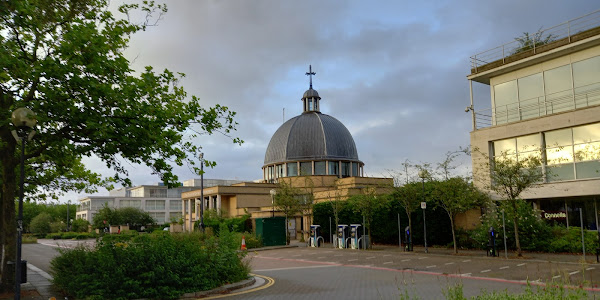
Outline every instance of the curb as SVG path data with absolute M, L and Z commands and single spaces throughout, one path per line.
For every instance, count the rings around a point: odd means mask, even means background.
M 235 290 L 247 287 L 253 285 L 256 281 L 255 277 L 251 277 L 247 279 L 239 282 L 225 285 L 211 290 L 191 293 L 187 293 L 181 296 L 180 299 L 201 298 L 216 294 L 227 294 Z

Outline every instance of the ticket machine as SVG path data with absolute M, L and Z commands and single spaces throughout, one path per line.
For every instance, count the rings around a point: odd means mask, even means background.
M 321 235 L 321 230 L 320 225 L 314 225 L 314 224 L 310 226 L 310 234 L 309 245 L 312 247 L 320 247 L 321 245 L 324 241 L 322 236 Z
M 340 224 L 338 226 L 337 233 L 337 237 L 338 243 L 337 241 L 338 248 L 342 249 L 346 248 L 346 240 L 348 237 L 348 225 Z
M 362 236 L 362 231 L 363 231 L 360 224 L 351 224 L 350 227 L 350 248 L 353 249 L 360 249 L 359 246 L 359 240 Z

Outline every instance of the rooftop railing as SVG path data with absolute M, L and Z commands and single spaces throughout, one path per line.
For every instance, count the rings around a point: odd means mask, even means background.
M 547 51 L 567 44 L 600 34 L 600 9 L 588 14 L 546 29 L 541 30 L 533 34 L 529 34 L 518 37 L 513 41 L 483 52 L 474 55 L 470 57 L 471 63 L 471 75 L 483 71 L 533 55 Z

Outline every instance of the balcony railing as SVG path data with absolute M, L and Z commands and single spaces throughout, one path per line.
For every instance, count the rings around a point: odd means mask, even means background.
M 516 103 L 475 111 L 475 118 L 477 129 L 520 121 L 557 113 L 596 105 L 600 105 L 600 89 L 594 89 L 585 93 L 571 94 L 563 96 L 555 97 L 551 95 L 539 97 Z
M 471 74 L 473 74 L 494 68 L 498 66 L 553 49 L 567 44 L 600 34 L 600 9 L 593 12 L 549 28 L 541 30 L 531 35 L 524 41 L 519 41 L 516 39 L 513 41 L 483 52 L 474 55 L 470 57 L 471 63 Z M 547 36 L 551 39 L 546 40 Z

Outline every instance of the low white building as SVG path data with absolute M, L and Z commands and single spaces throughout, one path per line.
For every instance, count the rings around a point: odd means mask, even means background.
M 200 179 L 191 179 L 184 182 L 182 187 L 170 188 L 161 184 L 151 185 L 143 185 L 134 187 L 117 189 L 110 191 L 108 196 L 88 196 L 79 200 L 79 204 L 76 215 L 76 219 L 83 219 L 92 222 L 95 214 L 105 205 L 112 208 L 117 208 L 132 207 L 141 209 L 149 213 L 158 224 L 174 221 L 178 221 L 182 216 L 182 208 L 181 193 L 197 189 L 200 185 Z M 236 180 L 204 179 L 204 187 L 231 185 L 240 182 Z

